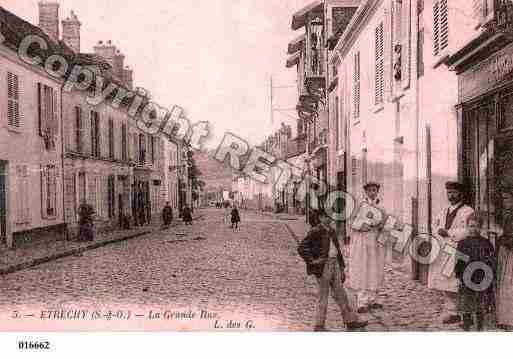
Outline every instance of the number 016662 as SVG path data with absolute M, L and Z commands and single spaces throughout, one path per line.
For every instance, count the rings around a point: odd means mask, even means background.
M 46 341 L 34 341 L 36 342 L 30 341 L 18 341 L 18 348 L 21 350 L 49 350 L 50 348 L 50 343 Z

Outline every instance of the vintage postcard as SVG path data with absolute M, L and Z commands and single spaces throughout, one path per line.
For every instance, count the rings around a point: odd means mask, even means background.
M 513 328 L 513 0 L 152 0 L 148 1 L 0 0 L 0 332 L 50 331 L 233 332 L 510 332 Z M 48 342 L 19 341 L 20 350 L 44 349 Z

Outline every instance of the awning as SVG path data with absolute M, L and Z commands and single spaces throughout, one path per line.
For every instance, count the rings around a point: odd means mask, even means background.
M 306 34 L 303 34 L 301 35 L 292 41 L 288 44 L 288 54 L 294 54 L 300 50 L 304 45 L 304 42 L 306 38 Z
M 319 12 L 319 10 L 322 14 L 323 6 L 323 1 L 315 1 L 315 2 L 305 7 L 297 12 L 293 15 L 292 24 L 292 30 L 296 30 L 300 28 L 305 26 L 307 17 L 310 12 Z
M 287 59 L 286 66 L 288 68 L 290 68 L 298 64 L 299 62 L 300 57 L 300 53 L 299 51 L 292 56 Z

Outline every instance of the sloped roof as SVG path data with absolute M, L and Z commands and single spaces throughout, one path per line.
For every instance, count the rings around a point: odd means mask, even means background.
M 308 14 L 312 12 L 322 12 L 322 11 L 324 7 L 324 2 L 320 0 L 318 0 L 296 12 L 293 16 L 292 23 L 291 28 L 292 26 L 292 30 L 296 30 L 300 28 L 305 26 Z
M 288 44 L 288 54 L 294 54 L 302 48 L 306 39 L 306 34 L 302 34 L 293 40 Z
M 300 52 L 298 51 L 297 53 L 287 59 L 286 66 L 288 68 L 290 68 L 298 64 L 300 59 Z

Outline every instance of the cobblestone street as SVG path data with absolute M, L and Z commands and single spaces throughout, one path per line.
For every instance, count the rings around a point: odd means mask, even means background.
M 235 232 L 223 222 L 223 210 L 204 210 L 205 216 L 191 227 L 180 226 L 61 259 L 2 277 L 0 305 L 1 330 L 30 330 L 45 329 L 50 320 L 40 320 L 41 311 L 68 309 L 131 311 L 133 317 L 128 320 L 76 321 L 51 319 L 51 326 L 64 329 L 177 330 L 211 330 L 216 326 L 228 329 L 229 321 L 239 322 L 243 331 L 249 320 L 255 330 L 307 331 L 313 328 L 316 305 L 316 284 L 314 278 L 306 276 L 304 264 L 296 252 L 296 241 L 285 224 L 301 238 L 306 228 L 302 220 L 277 219 L 243 211 L 241 230 Z M 385 309 L 365 316 L 370 324 L 367 330 L 438 330 L 455 329 L 441 325 L 441 297 L 404 275 L 387 268 L 386 286 L 380 295 Z M 202 319 L 184 320 L 149 319 L 149 312 L 184 311 L 198 312 L 204 310 L 210 312 L 219 321 Z M 330 300 L 327 326 L 333 330 L 344 330 L 344 326 L 334 302 Z M 11 319 L 15 312 L 22 318 Z

